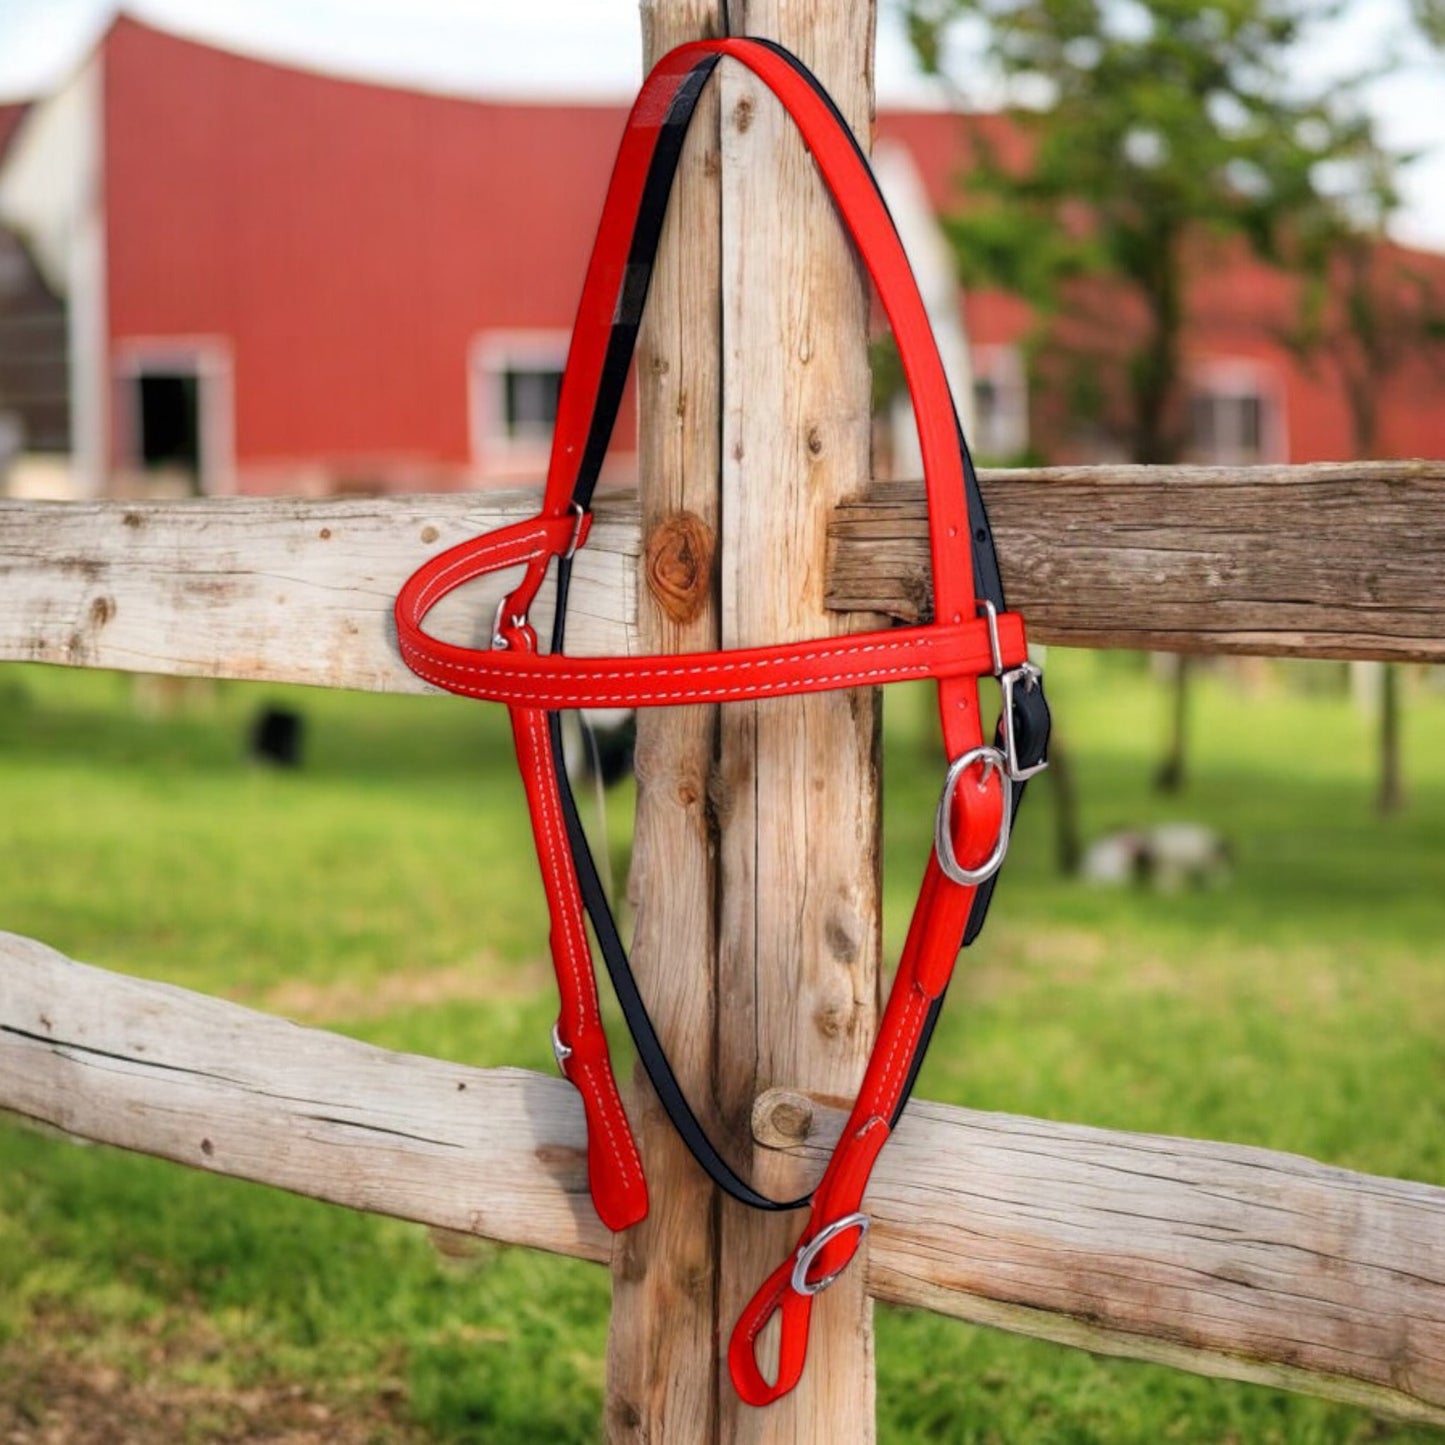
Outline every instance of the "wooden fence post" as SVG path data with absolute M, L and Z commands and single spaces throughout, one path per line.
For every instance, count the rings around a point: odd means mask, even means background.
M 830 509 L 868 473 L 870 416 L 866 291 L 803 145 L 766 90 L 737 67 L 723 66 L 720 110 L 699 115 L 654 283 L 640 359 L 644 586 L 639 622 L 644 644 L 678 650 L 804 638 L 872 625 L 865 615 L 842 620 L 823 605 Z M 764 1190 L 795 1195 L 806 1183 L 796 1158 L 772 1151 L 752 1160 L 753 1104 L 774 1085 L 843 1097 L 856 1092 L 877 1022 L 879 934 L 878 703 L 864 692 L 644 716 L 638 741 L 639 806 L 632 886 L 637 905 L 635 962 L 694 1102 L 706 1118 L 714 1102 L 723 1142 Z M 755 1288 L 789 1251 L 802 1218 L 758 1216 L 709 1190 L 643 1091 L 644 1143 L 654 1215 L 616 1247 L 607 1422 L 613 1440 L 869 1442 L 875 1436 L 871 1313 L 862 1258 L 815 1308 L 809 1368 L 795 1393 L 764 1412 L 740 1405 L 727 1382 L 724 1358 L 731 1325 Z M 733 0 L 733 30 L 781 40 L 814 67 L 865 145 L 871 136 L 874 6 L 837 0 Z M 649 61 L 678 41 L 719 30 L 715 6 L 658 0 L 642 8 Z M 703 595 L 716 578 L 715 611 Z
M 637 590 L 638 641 L 644 651 L 678 652 L 716 649 L 719 633 L 714 578 L 720 495 L 720 213 L 717 88 L 705 92 L 690 126 L 659 248 L 637 350 L 642 581 Z M 718 1437 L 717 1305 L 718 1194 L 697 1169 L 639 1070 L 632 1108 L 649 1185 L 650 1216 L 616 1241 L 612 1260 L 613 1300 L 608 1353 L 606 1421 L 609 1440 L 620 1442 L 715 1441 Z M 716 707 L 695 706 L 639 711 L 636 756 L 638 792 L 630 891 L 635 911 L 632 962 L 682 1085 L 704 1124 L 718 1130 L 712 1104 L 716 1003 L 716 884 L 709 784 L 716 744 Z M 642 0 L 645 67 L 680 42 L 723 33 L 719 0 Z

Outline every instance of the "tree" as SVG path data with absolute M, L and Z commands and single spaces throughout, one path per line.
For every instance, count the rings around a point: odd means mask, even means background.
M 1445 48 L 1445 0 L 1412 0 L 1412 12 L 1421 32 L 1435 45 Z
M 1363 460 L 1377 455 L 1380 445 L 1379 399 L 1411 361 L 1445 362 L 1445 298 L 1435 276 L 1413 263 L 1408 254 L 1388 242 L 1387 223 L 1398 206 L 1394 158 L 1380 151 L 1367 127 L 1361 128 L 1335 194 L 1323 196 L 1318 216 L 1298 228 L 1305 280 L 1298 323 L 1285 337 L 1308 367 L 1332 370 L 1339 382 L 1349 409 L 1354 454 Z M 1384 663 L 1379 676 L 1379 767 L 1375 806 L 1383 816 L 1398 812 L 1404 804 L 1401 746 L 1400 667 Z
M 910 35 L 926 70 L 947 72 L 951 27 L 971 28 L 1006 88 L 1006 109 L 1018 147 L 977 143 L 967 209 L 951 224 L 965 281 L 997 284 L 1031 301 L 1042 319 L 1034 347 L 1034 372 L 1046 395 L 1062 399 L 1072 423 L 1086 422 L 1100 445 L 1148 465 L 1178 462 L 1187 449 L 1188 413 L 1183 351 L 1188 276 L 1231 246 L 1298 268 L 1301 220 L 1321 214 L 1321 183 L 1331 164 L 1359 149 L 1363 113 L 1349 104 L 1354 88 L 1337 82 L 1308 95 L 1287 80 L 1287 60 L 1304 38 L 1338 14 L 1337 0 L 906 0 Z M 1170 790 L 1182 784 L 1188 669 L 1179 660 L 1172 737 L 1158 782 Z

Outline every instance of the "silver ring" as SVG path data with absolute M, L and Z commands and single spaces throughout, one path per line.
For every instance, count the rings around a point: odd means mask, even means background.
M 791 1286 L 795 1293 L 805 1296 L 813 1296 L 823 1291 L 844 1273 L 851 1259 L 837 1270 L 816 1281 L 807 1280 L 807 1271 L 818 1254 L 831 1240 L 847 1230 L 856 1228 L 859 1232 L 859 1243 L 868 1231 L 872 1222 L 864 1213 L 853 1213 L 836 1220 L 824 1228 L 806 1245 L 799 1249 L 792 1272 Z
M 963 754 L 951 764 L 946 774 L 937 810 L 935 824 L 935 849 L 941 869 L 951 880 L 964 886 L 976 887 L 991 877 L 1001 867 L 1009 845 L 1012 807 L 1012 781 L 1004 754 L 994 747 L 980 746 Z M 954 791 L 962 774 L 979 761 L 986 766 L 982 780 L 986 781 L 990 770 L 998 771 L 1003 795 L 998 840 L 989 858 L 976 869 L 967 869 L 959 863 L 953 846 L 950 812 Z

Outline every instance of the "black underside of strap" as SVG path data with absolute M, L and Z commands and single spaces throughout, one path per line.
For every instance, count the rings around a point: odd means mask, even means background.
M 810 1195 L 787 1201 L 775 1201 L 753 1189 L 717 1150 L 690 1105 L 666 1055 L 643 1000 L 604 891 L 581 822 L 568 779 L 559 764 L 558 777 L 564 818 L 583 902 L 591 920 L 603 959 L 642 1063 L 661 1102 L 683 1142 L 706 1173 L 731 1197 L 755 1209 L 782 1212 L 807 1206 Z M 548 723 L 554 760 L 561 758 L 561 714 L 549 712 Z
M 615 992 L 644 1069 L 680 1138 L 709 1177 L 732 1198 L 761 1211 L 780 1212 L 806 1207 L 812 1195 L 777 1202 L 754 1189 L 722 1156 L 693 1111 L 668 1059 L 645 1004 L 600 878 L 565 770 L 559 712 L 548 716 L 550 745 L 558 781 L 564 821 L 581 895 Z M 623 285 L 606 352 L 596 400 L 573 498 L 585 508 L 589 505 L 611 437 L 630 366 L 668 202 L 685 138 L 700 92 L 720 57 L 710 55 L 695 66 L 677 90 L 659 134 L 641 197 Z M 570 559 L 559 563 L 551 650 L 562 652 L 571 569 Z
M 644 1070 L 683 1142 L 715 1184 L 734 1199 L 762 1211 L 785 1211 L 806 1207 L 812 1195 L 775 1202 L 754 1189 L 720 1154 L 693 1112 L 671 1066 L 648 1013 L 606 897 L 565 770 L 559 712 L 549 712 L 549 736 L 567 834 L 583 901 Z M 700 93 L 720 57 L 703 57 L 679 86 L 660 131 L 643 189 L 626 268 L 573 498 L 584 509 L 588 507 L 609 445 L 630 366 L 665 214 L 685 136 Z M 1006 610 L 995 550 L 969 450 L 955 415 L 971 528 L 972 563 L 979 598 Z M 808 83 L 827 106 L 871 175 L 866 156 L 831 97 L 802 62 L 774 42 L 758 41 L 781 57 Z M 892 1123 L 896 1124 L 913 1089 L 943 1003 L 942 996 L 930 1007 Z M 572 562 L 560 559 L 551 651 L 562 652 Z M 993 875 L 977 891 L 960 947 L 971 943 L 981 929 L 998 875 Z M 1046 724 L 1035 757 L 1025 757 L 1025 763 L 1041 759 L 1047 735 Z M 1022 783 L 1012 791 L 1015 814 L 1023 794 Z
M 673 97 L 658 137 L 640 201 L 623 284 L 617 304 L 587 439 L 574 488 L 573 501 L 587 510 L 610 443 L 632 359 L 667 206 L 686 134 L 701 91 L 720 58 L 715 55 L 704 58 L 688 74 Z M 563 615 L 560 607 L 556 616 L 560 625 Z

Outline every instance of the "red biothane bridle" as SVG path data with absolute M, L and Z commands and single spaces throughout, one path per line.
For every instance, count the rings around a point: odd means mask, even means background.
M 958 953 L 981 929 L 1025 779 L 1043 767 L 1050 721 L 1038 670 L 1029 662 L 1022 618 L 1005 607 L 989 526 L 929 322 L 896 231 L 865 158 L 830 98 L 796 56 L 765 40 L 729 39 L 684 44 L 664 57 L 647 78 L 628 119 L 584 284 L 564 378 L 541 514 L 451 548 L 421 566 L 402 588 L 394 608 L 402 657 L 417 675 L 447 690 L 508 705 L 551 918 L 550 940 L 562 1006 L 553 1041 L 559 1066 L 581 1095 L 587 1120 L 589 1185 L 599 1216 L 611 1230 L 625 1230 L 648 1212 L 642 1167 L 610 1065 L 584 915 L 590 916 L 619 1001 L 657 1095 L 701 1166 L 728 1195 L 757 1209 L 810 1209 L 797 1248 L 764 1283 L 733 1329 L 728 1365 L 739 1396 L 752 1405 L 766 1405 L 794 1388 L 804 1367 L 812 1299 L 847 1267 L 869 1225 L 860 1205 L 875 1160 L 902 1113 L 927 1048 Z M 871 275 L 894 334 L 917 417 L 929 509 L 935 616 L 928 624 L 805 642 L 677 656 L 577 658 L 562 651 L 572 558 L 590 532 L 590 502 L 618 411 L 681 146 L 701 89 L 723 55 L 745 65 L 774 93 L 796 124 Z M 860 1093 L 821 1181 L 811 1194 L 788 1202 L 767 1199 L 736 1174 L 708 1139 L 681 1090 L 644 1006 L 612 916 L 563 770 L 559 709 L 727 702 L 928 678 L 936 678 L 949 766 L 938 807 L 933 851 Z M 454 646 L 422 630 L 427 613 L 445 595 L 484 574 L 521 565 L 526 572 L 496 613 L 490 650 Z M 541 653 L 528 612 L 555 559 L 556 616 L 550 650 Z M 756 1339 L 778 1311 L 781 1325 L 778 1377 L 768 1382 L 756 1362 Z M 999 679 L 1003 707 L 991 742 L 985 742 L 977 685 L 984 675 Z

